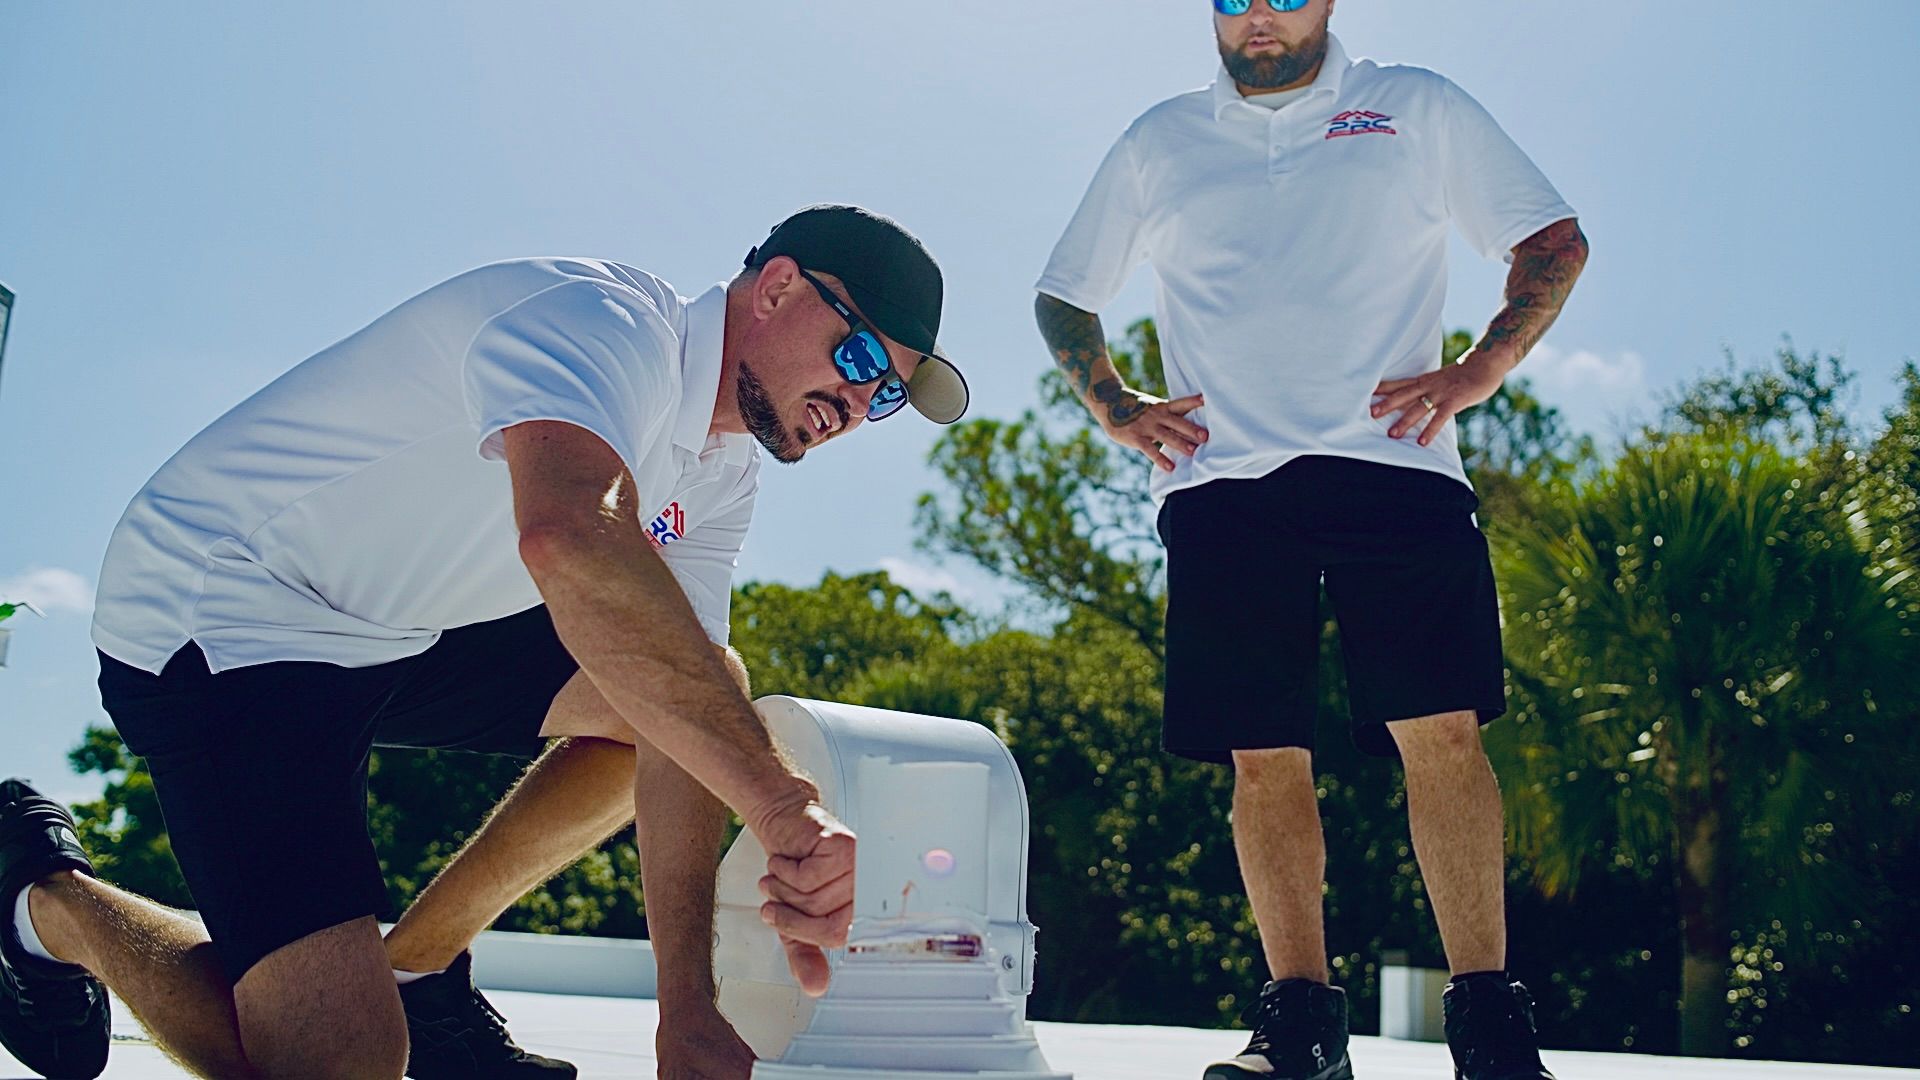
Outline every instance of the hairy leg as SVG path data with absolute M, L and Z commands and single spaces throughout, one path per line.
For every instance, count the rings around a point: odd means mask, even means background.
M 429 972 L 444 969 L 515 901 L 574 862 L 632 819 L 634 755 L 633 746 L 603 738 L 573 737 L 555 741 L 497 806 L 467 844 L 418 897 L 386 937 L 391 967 L 402 971 Z
M 239 980 L 234 995 L 242 1043 L 257 1075 L 264 1078 L 298 1078 L 302 1080 L 400 1080 L 408 1062 L 408 1037 L 403 1009 L 374 917 L 364 916 L 308 935 L 267 955 Z
M 35 930 L 50 953 L 64 961 L 84 966 L 125 1002 L 161 1048 L 189 1071 L 202 1076 L 241 1077 L 252 1075 L 241 1045 L 232 989 L 218 962 L 204 926 L 196 919 L 84 875 L 67 870 L 39 881 L 28 898 Z
M 1302 978 L 1329 983 L 1323 915 L 1323 887 L 1326 858 L 1310 750 L 1291 748 L 1234 752 L 1233 832 L 1243 880 L 1253 907 L 1272 980 Z
M 1410 823 L 1415 853 L 1432 903 L 1450 967 L 1455 974 L 1504 969 L 1506 962 L 1506 929 L 1504 907 L 1504 817 L 1498 784 L 1482 746 L 1477 718 L 1472 712 L 1458 712 L 1390 723 L 1388 727 L 1400 750 L 1405 767 Z
M 541 732 L 557 739 L 486 819 L 467 844 L 422 893 L 386 937 L 391 966 L 402 971 L 426 972 L 444 969 L 516 900 L 572 864 L 634 818 L 636 766 L 634 729 L 614 713 L 583 673 L 575 675 L 555 698 Z M 747 674 L 736 652 L 723 648 L 723 658 L 744 695 L 750 692 Z

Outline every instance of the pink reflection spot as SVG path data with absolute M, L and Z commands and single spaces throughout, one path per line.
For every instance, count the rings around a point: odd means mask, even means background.
M 944 849 L 934 849 L 924 853 L 922 861 L 923 865 L 928 872 L 937 877 L 944 877 L 950 875 L 955 870 L 957 861 L 952 853 Z

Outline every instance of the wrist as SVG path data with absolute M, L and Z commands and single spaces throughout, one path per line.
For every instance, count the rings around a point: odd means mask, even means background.
M 741 808 L 741 819 L 749 830 L 765 840 L 764 826 L 780 817 L 799 811 L 819 800 L 819 790 L 814 783 L 802 776 L 784 770 L 761 785 L 761 796 L 749 807 Z
M 1457 365 L 1475 372 L 1483 372 L 1503 380 L 1518 364 L 1522 358 L 1516 349 L 1503 345 L 1483 345 L 1472 348 L 1460 358 Z

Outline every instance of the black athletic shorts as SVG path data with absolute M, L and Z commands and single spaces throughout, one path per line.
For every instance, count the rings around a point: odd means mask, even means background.
M 367 771 L 370 746 L 425 747 L 533 758 L 543 746 L 539 733 L 550 704 L 578 667 L 557 636 L 544 606 L 498 620 L 451 630 L 423 654 L 374 667 L 348 668 L 316 662 L 277 662 L 209 674 L 204 656 L 192 642 L 177 652 L 158 676 L 100 654 L 102 702 L 129 749 L 147 761 L 175 855 L 227 974 L 235 982 L 266 955 L 319 930 L 387 910 L 387 894 L 367 824 Z
M 1504 672 L 1496 594 L 1486 542 L 1472 515 L 1479 502 L 1468 486 L 1441 473 L 1329 456 L 1301 457 L 1258 479 L 1218 480 L 1170 493 L 1159 514 L 1159 530 L 1169 556 L 1163 747 L 1180 756 L 1228 764 L 1233 749 L 1312 748 L 1316 714 L 1322 580 L 1338 623 L 1348 679 L 1355 744 L 1368 754 L 1396 758 L 1398 751 L 1385 725 L 1393 721 L 1471 709 L 1484 725 L 1505 710 Z

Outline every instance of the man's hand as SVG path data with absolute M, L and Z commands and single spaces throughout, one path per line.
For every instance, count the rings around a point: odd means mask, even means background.
M 1169 401 L 1124 386 L 1115 378 L 1093 385 L 1090 392 L 1093 414 L 1108 437 L 1123 446 L 1138 450 L 1163 471 L 1172 472 L 1176 465 L 1165 451 L 1175 452 L 1191 457 L 1208 438 L 1206 430 L 1185 417 L 1205 403 L 1199 394 Z
M 747 823 L 768 853 L 768 873 L 758 884 L 769 900 L 761 909 L 762 920 L 778 932 L 792 971 L 802 990 L 815 998 L 826 991 L 831 973 L 823 949 L 845 946 L 853 912 L 856 836 L 807 793 L 801 799 L 772 808 Z
M 1165 450 L 1191 457 L 1207 439 L 1206 430 L 1185 417 L 1204 403 L 1199 395 L 1168 401 L 1126 387 L 1112 363 L 1098 316 L 1043 293 L 1036 297 L 1035 310 L 1039 328 L 1069 385 L 1080 394 L 1104 432 L 1115 442 L 1143 453 L 1160 469 L 1171 472 L 1176 466 Z
M 1425 421 L 1418 439 L 1419 445 L 1428 446 L 1449 420 L 1459 413 L 1490 398 L 1500 387 L 1506 371 L 1512 367 L 1469 352 L 1459 362 L 1413 378 L 1382 381 L 1376 389 L 1372 413 L 1376 418 L 1399 412 L 1400 416 L 1388 433 L 1395 439 L 1401 438 Z
M 662 1013 L 656 1036 L 656 1050 L 659 1080 L 749 1080 L 756 1059 L 749 1048 L 712 1004 L 703 1004 L 684 1013 Z
M 1410 379 L 1385 380 L 1375 389 L 1374 417 L 1402 413 L 1389 432 L 1396 440 L 1426 419 L 1418 443 L 1428 445 L 1454 415 L 1493 396 L 1508 373 L 1522 361 L 1557 318 L 1588 258 L 1589 244 L 1577 221 L 1570 218 L 1548 226 L 1516 245 L 1506 287 L 1506 301 L 1479 342 L 1454 365 Z

